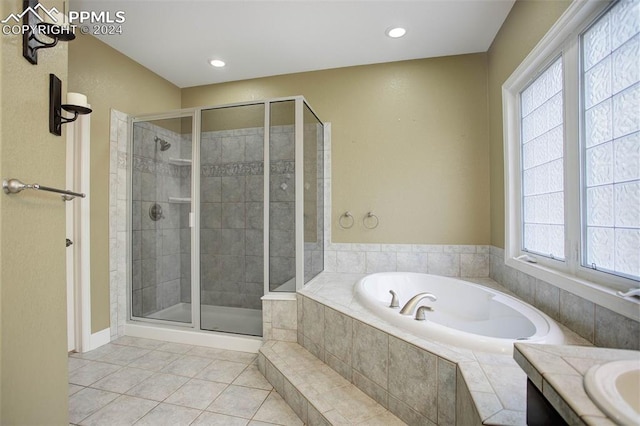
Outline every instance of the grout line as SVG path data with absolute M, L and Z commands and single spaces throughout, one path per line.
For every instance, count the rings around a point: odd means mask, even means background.
M 132 367 L 126 367 L 131 363 L 124 365 L 107 363 L 100 361 L 96 361 L 90 360 L 93 362 L 99 362 L 110 365 L 116 365 L 119 367 L 116 371 L 98 379 L 87 386 L 70 383 L 83 389 L 89 388 L 98 391 L 111 393 L 117 395 L 114 401 L 121 396 L 125 396 L 143 399 L 157 403 L 149 412 L 145 413 L 145 416 L 161 403 L 184 407 L 193 409 L 193 407 L 188 407 L 170 403 L 166 400 L 183 388 L 186 384 L 195 379 L 200 380 L 194 377 L 181 376 L 176 374 L 163 372 L 164 371 L 157 371 L 145 369 L 140 370 L 148 371 L 152 376 L 155 374 L 168 374 L 173 376 L 186 378 L 188 380 L 160 402 L 139 396 L 129 395 L 126 392 L 148 379 L 148 378 L 134 385 L 123 393 L 110 391 L 109 390 L 99 389 L 90 387 L 99 381 L 125 368 L 134 368 Z M 220 394 L 211 402 L 215 401 L 231 384 L 218 382 L 204 379 L 203 380 L 213 383 L 217 383 L 225 385 L 225 387 Z M 234 381 L 253 364 L 251 363 L 246 364 L 242 363 L 244 366 L 243 370 L 232 380 Z M 203 357 L 199 357 L 210 361 L 207 367 L 216 361 L 223 361 L 227 362 L 226 360 L 214 359 Z M 186 356 L 191 356 L 186 353 L 178 354 L 170 353 L 178 357 L 174 362 Z M 157 352 L 169 353 L 157 349 L 148 350 L 147 354 Z M 99 408 L 88 415 L 85 419 L 94 414 L 111 403 Z M 233 385 L 248 389 L 257 389 L 259 388 L 253 388 L 249 386 Z M 129 346 L 131 347 L 135 347 L 139 349 L 147 349 L 136 346 Z M 201 410 L 200 415 L 207 410 Z M 136 361 L 134 359 L 130 362 Z M 267 390 L 261 389 L 260 390 L 266 391 Z M 120 346 L 126 346 L 125 344 Z M 205 366 L 201 371 L 204 370 Z M 172 364 L 170 363 L 166 365 Z

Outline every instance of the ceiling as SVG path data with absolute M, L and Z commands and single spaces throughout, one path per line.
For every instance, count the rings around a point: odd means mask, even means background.
M 515 0 L 418 0 L 414 1 L 336 0 L 324 1 L 300 0 L 286 1 L 252 0 L 221 1 L 215 0 L 157 0 L 153 1 L 71 0 L 70 9 L 74 11 L 110 11 L 113 18 L 116 11 L 124 11 L 125 21 L 122 25 L 122 34 L 102 35 L 99 39 L 181 88 L 268 76 L 368 64 L 481 52 L 487 50 L 510 10 Z M 404 26 L 408 33 L 398 40 L 385 36 L 385 30 L 393 26 Z M 214 69 L 208 61 L 215 58 L 224 60 L 228 66 Z

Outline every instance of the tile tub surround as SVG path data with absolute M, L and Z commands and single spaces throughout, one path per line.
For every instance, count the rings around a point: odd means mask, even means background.
M 640 322 L 635 321 L 541 280 L 504 265 L 504 250 L 494 246 L 478 245 L 439 245 L 329 243 L 325 250 L 325 272 L 356 273 L 368 274 L 378 272 L 416 272 L 464 278 L 490 278 L 519 298 L 544 312 L 557 322 L 569 328 L 594 345 L 622 349 L 640 350 Z M 330 227 L 324 231 L 328 233 L 330 239 Z
M 529 379 L 565 420 L 568 424 L 577 425 L 595 424 L 604 426 L 614 424 L 590 399 L 583 387 L 583 378 L 590 367 L 611 361 L 631 359 L 640 359 L 639 351 L 602 348 L 573 346 L 539 345 L 516 343 L 514 353 L 514 359 L 526 373 Z
M 258 368 L 299 417 L 310 426 L 337 424 L 401 426 L 403 422 L 332 369 L 296 343 L 288 342 L 269 341 L 264 344 L 258 355 Z
M 476 352 L 418 338 L 384 322 L 370 313 L 354 299 L 353 284 L 365 274 L 344 274 L 323 272 L 298 293 L 298 343 L 387 409 L 409 424 L 526 424 L 526 376 L 511 356 Z M 468 280 L 511 294 L 487 277 Z M 562 326 L 571 343 L 589 345 L 586 341 Z
M 297 303 L 295 296 L 288 300 L 282 299 L 283 295 L 278 295 L 273 298 L 269 295 L 262 298 L 263 337 L 264 341 L 274 340 L 278 341 L 297 342 L 297 326 L 298 310 Z
M 437 245 L 415 244 L 370 244 L 348 243 L 329 243 L 325 248 L 325 272 L 358 273 L 395 272 L 393 271 L 427 273 L 452 277 L 489 277 L 490 271 L 490 246 L 482 245 Z M 330 234 L 330 227 L 325 226 L 325 232 Z
M 611 310 L 554 286 L 544 281 L 528 275 L 505 265 L 504 260 L 504 250 L 493 246 L 490 249 L 490 277 L 514 293 L 521 299 L 543 311 L 557 322 L 566 326 L 596 346 L 621 349 L 640 350 L 640 322 L 630 319 Z

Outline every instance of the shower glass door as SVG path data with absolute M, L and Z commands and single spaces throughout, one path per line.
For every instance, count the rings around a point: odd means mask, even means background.
M 269 192 L 269 292 L 295 292 L 296 286 L 296 253 L 295 240 L 296 236 L 295 203 L 296 190 L 295 167 L 296 148 L 295 143 L 295 100 L 284 100 L 270 103 L 269 144 L 270 183 Z
M 192 116 L 184 117 L 134 120 L 130 163 L 131 179 L 131 312 L 132 317 L 191 324 L 192 320 L 191 309 L 191 240 L 189 224 L 189 215 L 191 208 Z
M 305 284 L 324 270 L 324 125 L 305 102 L 303 106 L 303 145 L 304 187 L 303 206 L 304 228 L 304 280 Z
M 230 106 L 202 110 L 199 152 L 200 168 L 199 238 L 200 242 L 200 329 L 258 336 L 262 336 L 262 309 L 261 298 L 264 293 L 264 208 L 264 132 L 265 110 L 264 103 L 238 106 Z

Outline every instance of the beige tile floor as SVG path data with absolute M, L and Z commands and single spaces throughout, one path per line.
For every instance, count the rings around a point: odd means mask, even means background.
M 257 369 L 255 354 L 179 344 L 155 340 L 123 337 L 93 351 L 82 354 L 69 354 L 69 422 L 74 425 L 106 425 L 110 426 L 129 425 L 221 425 L 225 426 L 302 425 L 301 421 Z

